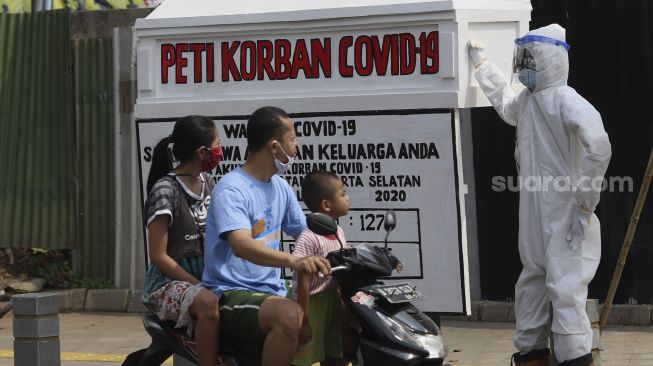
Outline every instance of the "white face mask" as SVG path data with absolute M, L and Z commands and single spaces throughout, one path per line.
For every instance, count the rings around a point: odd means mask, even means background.
M 290 157 L 283 149 L 279 143 L 276 144 L 286 157 L 287 157 L 288 161 L 285 163 L 282 162 L 273 155 L 274 159 L 274 162 L 277 170 L 277 174 L 284 174 L 290 171 L 292 165 L 295 159 L 295 157 Z

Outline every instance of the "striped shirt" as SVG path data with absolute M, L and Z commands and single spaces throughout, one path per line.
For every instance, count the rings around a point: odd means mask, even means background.
M 315 234 L 310 229 L 305 229 L 297 239 L 295 245 L 292 255 L 299 257 L 316 256 L 326 257 L 327 254 L 340 249 L 340 244 L 335 236 L 323 236 Z M 333 285 L 333 281 L 332 277 L 319 278 L 318 276 L 314 276 L 309 287 L 311 296 L 324 290 Z M 342 229 L 338 226 L 337 234 L 342 242 L 344 248 L 349 248 Z M 296 290 L 298 283 L 297 272 L 293 273 L 293 286 Z M 296 298 L 296 291 L 293 296 Z

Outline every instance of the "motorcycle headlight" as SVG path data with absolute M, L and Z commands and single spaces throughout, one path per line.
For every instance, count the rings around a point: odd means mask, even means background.
M 428 334 L 417 334 L 402 324 L 380 312 L 377 311 L 376 313 L 389 329 L 393 335 L 398 340 L 429 352 L 429 358 L 444 359 L 448 353 L 448 347 L 443 339 L 440 335 Z
M 418 348 L 425 348 L 418 341 L 412 333 L 408 331 L 403 325 L 391 318 L 377 311 L 376 313 L 379 317 L 385 324 L 391 332 L 394 337 L 398 340 L 412 345 Z
M 414 334 L 415 339 L 420 343 L 422 347 L 429 352 L 429 358 L 443 359 L 447 356 L 448 352 L 448 347 L 441 336 L 437 335 L 429 334 L 422 335 L 418 334 Z

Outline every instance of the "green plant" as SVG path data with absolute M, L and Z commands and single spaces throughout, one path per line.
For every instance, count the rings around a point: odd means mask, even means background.
M 113 289 L 117 288 L 110 279 L 108 280 L 96 278 L 83 277 L 85 278 L 76 278 L 74 283 L 75 287 L 79 288 L 98 289 Z
M 46 280 L 45 287 L 52 288 L 72 288 L 70 287 L 97 289 L 111 289 L 116 288 L 112 281 L 98 278 L 82 277 L 75 275 L 72 269 L 72 254 L 70 250 L 49 250 L 37 248 L 12 248 L 10 249 L 0 250 L 0 278 L 7 276 L 15 278 L 23 278 L 38 277 Z
M 45 280 L 47 287 L 58 288 L 67 288 L 71 286 L 73 277 L 71 267 L 71 257 L 69 251 L 55 250 L 32 249 L 31 262 L 35 265 L 37 275 Z
M 43 278 L 46 282 L 44 286 L 52 288 L 66 288 L 71 286 L 73 278 L 71 267 L 71 254 L 69 250 L 48 250 L 36 248 L 6 248 L 0 251 L 0 266 L 4 277 L 23 279 L 37 277 Z

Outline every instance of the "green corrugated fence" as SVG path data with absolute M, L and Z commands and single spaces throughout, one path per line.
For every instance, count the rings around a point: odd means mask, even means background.
M 51 249 L 74 248 L 77 229 L 75 207 L 76 184 L 75 179 L 75 133 L 72 112 L 72 78 L 70 66 L 69 20 L 66 11 L 28 14 L 0 14 L 0 247 L 31 247 Z
M 114 220 L 115 205 L 114 200 L 114 132 L 112 39 L 77 39 L 73 45 L 74 55 L 76 110 L 79 155 L 80 189 L 79 202 L 80 208 L 79 239 L 74 252 L 74 267 L 77 272 L 89 277 L 108 279 L 112 278 L 114 266 L 114 247 L 115 243 Z
M 87 39 L 71 42 L 68 11 L 50 11 L 27 14 L 0 14 L 0 247 L 15 247 L 53 249 L 73 249 L 74 269 L 79 276 L 106 279 L 113 279 L 115 235 L 114 230 L 114 160 L 112 39 Z

